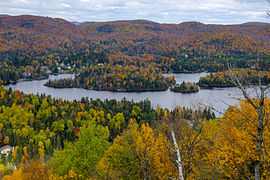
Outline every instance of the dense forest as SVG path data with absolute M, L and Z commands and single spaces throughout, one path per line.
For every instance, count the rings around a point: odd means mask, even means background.
M 80 71 L 80 74 L 75 77 L 75 79 L 64 79 L 48 81 L 45 85 L 50 87 L 59 88 L 82 87 L 88 89 L 100 90 L 121 91 L 145 91 L 166 90 L 172 85 L 176 83 L 173 76 L 167 78 L 163 77 L 162 73 L 156 73 L 155 67 L 149 67 L 145 69 L 142 67 L 139 68 L 135 66 L 126 66 L 122 67 L 117 65 L 112 67 L 110 66 L 98 65 L 100 66 L 91 66 L 88 68 Z
M 160 73 L 173 72 L 198 72 L 207 71 L 214 72 L 226 70 L 228 61 L 233 67 L 242 68 L 252 67 L 255 63 L 259 63 L 262 69 L 269 70 L 270 43 L 270 25 L 266 23 L 248 23 L 237 25 L 208 25 L 196 22 L 187 22 L 179 24 L 159 24 L 154 22 L 142 20 L 128 21 L 119 21 L 99 23 L 81 23 L 77 25 L 62 19 L 36 16 L 16 16 L 0 15 L 0 84 L 7 84 L 26 79 L 43 79 L 52 73 L 76 72 L 78 79 L 71 85 L 96 89 L 113 90 L 120 88 L 128 90 L 154 90 L 164 89 L 170 84 L 158 78 Z M 142 87 L 136 82 L 120 82 L 109 76 L 115 73 L 116 68 L 121 77 L 133 71 L 140 73 L 137 78 L 153 84 L 148 87 Z M 105 87 L 100 87 L 100 83 L 94 79 L 95 72 L 91 72 L 93 67 L 98 70 L 98 66 L 103 66 L 107 73 L 102 75 L 107 77 Z M 141 68 L 151 69 L 150 78 L 146 79 L 141 72 Z M 58 82 L 56 86 L 71 86 L 66 82 Z M 92 79 L 93 84 L 89 83 L 90 79 Z M 136 81 L 136 77 L 130 79 Z M 157 81 L 154 85 L 151 81 Z M 82 82 L 84 77 L 88 77 Z
M 121 137 L 121 134 L 127 132 L 130 127 L 134 125 L 138 132 L 142 128 L 147 128 L 152 131 L 151 128 L 160 126 L 167 121 L 170 116 L 180 118 L 210 121 L 210 119 L 215 119 L 215 115 L 208 109 L 200 109 L 196 110 L 181 108 L 180 107 L 171 112 L 166 109 L 159 108 L 155 110 L 151 107 L 151 103 L 147 100 L 137 103 L 124 100 L 118 102 L 115 100 L 108 100 L 104 101 L 82 98 L 80 102 L 72 101 L 67 101 L 60 99 L 56 99 L 43 95 L 27 95 L 18 91 L 6 90 L 1 86 L 0 93 L 0 101 L 1 105 L 0 112 L 0 117 L 1 121 L 0 126 L 0 146 L 9 145 L 15 147 L 14 151 L 10 153 L 8 157 L 2 156 L 1 163 L 8 168 L 1 170 L 2 175 L 15 169 L 11 167 L 19 167 L 33 159 L 38 159 L 44 163 L 48 163 L 48 167 L 52 167 L 56 176 L 68 176 L 71 171 L 85 178 L 88 177 L 97 176 L 96 167 L 106 150 Z M 76 162 L 65 162 L 71 158 L 79 158 Z M 73 148 L 78 148 L 79 152 L 75 151 Z M 74 157 L 70 152 L 80 154 L 74 154 Z M 92 159 L 88 163 L 88 158 Z M 134 175 L 139 177 L 139 174 Z
M 205 77 L 201 77 L 198 83 L 199 86 L 204 88 L 223 87 L 231 87 L 235 86 L 231 80 L 233 75 L 237 77 L 241 83 L 245 86 L 256 85 L 260 84 L 264 85 L 268 85 L 270 82 L 270 72 L 268 71 L 261 71 L 244 68 L 240 68 L 242 69 L 236 69 L 218 72 L 214 74 L 212 73 L 209 75 Z
M 187 93 L 192 93 L 197 92 L 199 91 L 199 87 L 195 82 L 191 83 L 193 82 L 186 82 L 184 81 L 180 84 L 176 84 L 169 89 L 174 92 Z
M 0 147 L 10 146 L 13 150 L 7 154 L 2 154 L 0 160 L 0 179 L 6 180 L 19 179 L 161 179 L 254 179 L 254 172 L 259 162 L 261 179 L 270 179 L 269 161 L 270 155 L 270 127 L 268 120 L 270 109 L 270 102 L 268 98 L 255 99 L 247 97 L 238 99 L 238 104 L 228 108 L 224 114 L 217 118 L 213 110 L 207 107 L 194 108 L 176 107 L 172 111 L 158 107 L 154 109 L 149 100 L 138 102 L 123 100 L 104 100 L 83 98 L 79 101 L 70 101 L 59 99 L 43 94 L 38 95 L 26 94 L 17 90 L 6 89 L 2 86 L 20 81 L 47 78 L 49 74 L 75 73 L 74 79 L 61 79 L 57 81 L 48 81 L 45 85 L 58 88 L 69 87 L 79 87 L 98 90 L 121 91 L 141 91 L 166 90 L 171 86 L 173 91 L 180 92 L 198 91 L 198 85 L 202 87 L 226 87 L 234 85 L 230 80 L 231 70 L 242 85 L 258 84 L 257 74 L 261 77 L 259 84 L 269 84 L 270 52 L 270 23 L 248 23 L 237 25 L 209 25 L 196 22 L 187 22 L 179 24 L 161 24 L 144 20 L 85 23 L 75 24 L 62 19 L 27 15 L 21 16 L 0 15 Z M 174 77 L 165 78 L 162 73 L 200 72 L 205 71 L 213 72 L 209 76 L 201 78 L 199 84 L 185 83 L 175 85 Z M 258 140 L 257 132 L 264 132 L 259 135 L 262 140 Z M 228 70 L 228 63 L 233 69 Z M 258 124 L 258 119 L 264 122 Z
M 1 166 L 0 170 L 2 179 L 88 179 L 165 179 L 178 178 L 179 173 L 177 157 L 177 149 L 173 140 L 175 139 L 182 159 L 183 175 L 185 179 L 240 179 L 246 177 L 254 178 L 254 163 L 257 159 L 255 147 L 256 145 L 254 137 L 249 133 L 256 133 L 255 121 L 256 117 L 256 112 L 246 100 L 240 100 L 238 105 L 230 107 L 222 117 L 217 119 L 211 109 L 189 109 L 182 107 L 177 107 L 172 111 L 159 108 L 153 109 L 150 102 L 146 100 L 138 103 L 123 100 L 118 102 L 114 100 L 107 100 L 103 101 L 84 98 L 79 101 L 67 101 L 43 95 L 28 95 L 9 89 L 5 90 L 2 85 L 0 92 L 0 101 L 2 105 L 0 109 L 1 123 L 0 135 L 1 145 L 10 145 L 14 147 L 14 151 L 7 156 L 1 156 Z M 267 123 L 264 133 L 264 158 L 269 159 L 269 128 Z M 262 179 L 269 179 L 268 165 L 262 158 Z M 270 100 L 266 99 L 265 104 L 268 112 Z M 171 135 L 171 131 L 175 133 L 175 137 Z

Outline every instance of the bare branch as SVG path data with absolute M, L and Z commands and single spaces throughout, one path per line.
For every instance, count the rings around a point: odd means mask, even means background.
M 176 178 L 168 177 L 168 179 L 174 180 L 178 180 Z
M 270 112 L 269 110 L 268 112 L 266 112 L 265 122 L 264 123 L 263 128 L 267 126 L 265 125 L 267 125 Z M 266 107 L 264 106 L 265 111 L 266 111 Z
M 205 105 L 203 106 L 205 106 L 212 109 L 213 110 L 221 114 L 225 117 L 237 124 L 241 127 L 245 129 L 248 133 L 249 134 L 255 139 L 257 140 L 257 139 L 256 135 L 255 135 L 249 131 L 250 130 L 245 127 L 245 126 L 238 123 L 234 120 L 230 118 L 230 117 L 225 114 L 227 113 L 224 113 L 212 107 Z M 232 107 L 231 105 L 230 107 Z
M 257 110 L 258 108 L 248 95 L 248 94 L 245 88 L 240 82 L 238 77 L 233 73 L 231 68 L 229 66 L 229 72 L 228 74 L 230 78 L 231 83 L 242 91 L 242 93 L 245 99 Z
M 269 166 L 270 163 L 268 162 L 266 158 L 266 154 L 264 146 L 263 147 L 263 156 L 265 163 Z
M 242 173 L 244 177 L 248 180 L 250 180 L 250 179 L 247 174 L 245 170 L 237 165 L 237 164 L 233 159 L 232 161 L 234 164 L 236 168 L 241 175 Z M 240 168 L 241 168 L 241 169 L 240 170 Z
M 228 74 L 231 80 L 231 83 L 235 85 L 237 88 L 241 90 L 244 97 L 247 102 L 256 110 L 257 114 L 257 120 L 256 118 L 257 124 L 254 130 L 258 131 L 257 132 L 256 136 L 251 133 L 246 127 L 244 127 L 248 132 L 251 135 L 256 138 L 256 152 L 255 154 L 258 159 L 256 160 L 255 161 L 254 175 L 256 180 L 260 180 L 261 178 L 261 169 L 262 167 L 260 157 L 261 159 L 261 155 L 263 152 L 263 157 L 266 161 L 264 146 L 263 148 L 264 138 L 263 139 L 264 128 L 268 122 L 269 113 L 266 108 L 265 104 L 266 94 L 266 90 L 270 87 L 270 83 L 264 88 L 261 81 L 261 75 L 260 68 L 257 69 L 256 72 L 258 80 L 258 87 L 259 93 L 256 88 L 257 98 L 257 100 L 253 100 L 248 94 L 247 90 L 246 89 L 241 83 L 239 79 L 232 71 L 230 67 L 231 66 L 227 66 L 229 67 L 229 74 Z M 251 122 L 256 119 L 250 119 Z M 267 1 L 270 3 L 270 0 Z
M 270 88 L 270 84 L 269 84 L 264 88 L 264 92 L 265 91 Z

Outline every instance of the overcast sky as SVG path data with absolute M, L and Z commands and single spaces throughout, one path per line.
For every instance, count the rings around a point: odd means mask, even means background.
M 76 21 L 80 22 L 85 21 L 106 21 L 121 20 L 144 19 L 162 23 L 180 23 L 186 21 L 197 21 L 205 23 L 218 24 L 232 24 L 248 22 L 270 22 L 270 18 L 265 17 L 267 8 L 270 8 L 266 0 L 0 0 L 0 14 L 18 15 L 27 14 L 63 18 L 69 21 Z

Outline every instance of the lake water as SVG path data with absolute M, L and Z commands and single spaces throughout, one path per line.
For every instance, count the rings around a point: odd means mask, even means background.
M 132 100 L 136 102 L 146 99 L 150 100 L 154 109 L 158 106 L 172 110 L 176 106 L 196 107 L 204 105 L 214 107 L 219 111 L 223 112 L 227 109 L 228 105 L 234 105 L 238 101 L 232 98 L 236 98 L 241 97 L 240 91 L 236 88 L 222 88 L 206 89 L 202 89 L 197 93 L 188 94 L 176 93 L 172 92 L 169 90 L 165 91 L 149 92 L 118 92 L 102 91 L 88 90 L 80 88 L 71 88 L 57 89 L 44 86 L 42 85 L 48 80 L 35 80 L 31 81 L 20 82 L 6 86 L 4 88 L 11 88 L 15 90 L 19 90 L 27 94 L 38 94 L 44 93 L 53 97 L 60 98 L 68 100 L 79 100 L 83 97 L 88 97 L 94 99 L 98 98 L 102 100 L 107 99 L 113 99 L 120 100 L 124 98 L 128 100 Z M 198 82 L 200 77 L 209 74 L 207 73 L 195 73 L 191 74 L 186 73 L 182 74 L 164 74 L 164 76 L 174 76 L 178 84 L 184 81 Z M 74 76 L 71 74 L 61 74 L 57 76 L 51 75 L 48 79 L 71 78 Z

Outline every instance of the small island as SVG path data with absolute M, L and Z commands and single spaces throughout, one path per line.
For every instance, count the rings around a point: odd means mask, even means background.
M 176 84 L 170 88 L 171 91 L 179 93 L 192 93 L 199 92 L 199 88 L 197 84 L 193 82 L 194 83 L 188 82 L 187 83 L 184 81 L 180 84 Z

